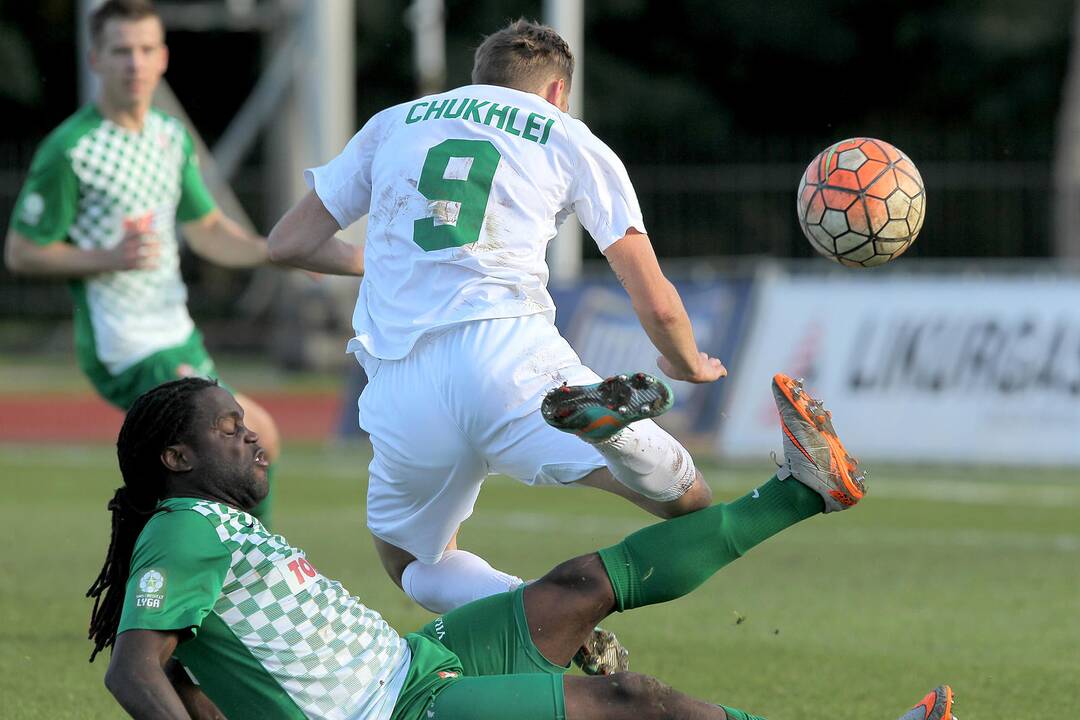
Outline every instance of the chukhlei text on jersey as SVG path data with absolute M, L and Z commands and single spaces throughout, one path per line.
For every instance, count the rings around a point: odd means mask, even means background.
M 448 98 L 440 100 L 430 101 L 426 100 L 417 102 L 411 106 L 405 120 L 406 125 L 434 119 L 461 119 L 496 128 L 508 134 L 543 145 L 547 142 L 555 120 L 535 112 L 525 113 L 515 106 L 472 98 Z

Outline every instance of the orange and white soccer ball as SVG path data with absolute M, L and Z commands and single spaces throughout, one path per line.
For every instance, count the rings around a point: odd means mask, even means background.
M 838 142 L 825 149 L 809 164 L 800 182 L 797 197 L 797 213 L 801 228 L 815 250 L 833 261 L 852 267 L 869 267 L 884 264 L 906 251 L 918 236 L 923 224 L 925 212 L 925 188 L 917 168 L 905 154 L 887 142 L 870 138 L 853 138 Z

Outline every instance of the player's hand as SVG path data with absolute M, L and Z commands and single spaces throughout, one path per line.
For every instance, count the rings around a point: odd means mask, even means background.
M 727 375 L 727 370 L 719 359 L 711 357 L 706 352 L 699 352 L 698 364 L 693 373 L 680 372 L 665 356 L 658 356 L 657 364 L 661 371 L 671 379 L 697 383 L 704 383 L 713 382 Z
M 157 268 L 160 252 L 160 243 L 156 235 L 140 229 L 128 228 L 120 243 L 110 251 L 115 269 L 120 270 L 140 270 Z

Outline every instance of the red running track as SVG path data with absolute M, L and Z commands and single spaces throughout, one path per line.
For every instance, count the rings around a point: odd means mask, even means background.
M 123 417 L 122 412 L 93 395 L 32 395 L 0 394 L 0 442 L 115 442 Z M 304 394 L 266 395 L 252 394 L 253 398 L 270 412 L 285 440 L 322 441 L 332 437 L 341 408 L 340 396 L 330 394 Z

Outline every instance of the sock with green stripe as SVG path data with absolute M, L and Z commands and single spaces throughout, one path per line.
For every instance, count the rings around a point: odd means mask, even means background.
M 782 481 L 775 477 L 748 494 L 728 504 L 720 504 L 647 527 L 632 534 L 618 544 L 598 551 L 614 589 L 618 611 L 669 601 L 688 594 L 723 567 L 766 539 L 788 527 L 823 511 L 825 506 L 820 495 L 792 478 Z

